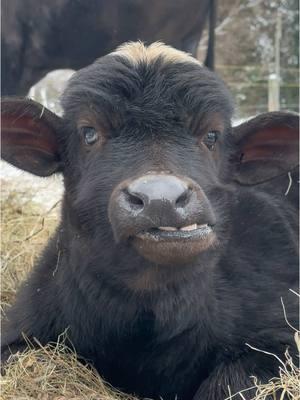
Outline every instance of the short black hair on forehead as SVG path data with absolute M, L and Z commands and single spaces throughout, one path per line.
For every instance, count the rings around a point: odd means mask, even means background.
M 165 56 L 163 49 L 156 49 L 155 57 L 149 58 L 132 59 L 117 51 L 99 59 L 89 66 L 79 71 L 72 77 L 62 98 L 63 109 L 67 112 L 78 112 L 83 105 L 87 108 L 98 107 L 105 109 L 108 113 L 133 108 L 142 107 L 144 111 L 159 108 L 163 113 L 171 108 L 174 114 L 174 104 L 178 107 L 186 110 L 189 114 L 198 113 L 217 112 L 227 118 L 231 118 L 233 110 L 233 104 L 231 96 L 223 81 L 214 73 L 203 67 L 196 60 L 192 61 L 190 56 L 184 57 L 185 53 L 179 52 L 181 56 L 171 58 Z

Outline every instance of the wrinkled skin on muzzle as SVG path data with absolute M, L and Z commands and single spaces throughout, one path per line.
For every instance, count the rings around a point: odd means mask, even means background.
M 189 179 L 168 174 L 150 172 L 136 179 L 123 182 L 114 189 L 109 202 L 109 218 L 116 242 L 130 240 L 138 252 L 147 259 L 156 263 L 169 265 L 188 262 L 195 258 L 200 252 L 205 250 L 215 242 L 215 236 L 213 232 L 213 226 L 215 222 L 215 218 L 208 200 L 198 184 Z

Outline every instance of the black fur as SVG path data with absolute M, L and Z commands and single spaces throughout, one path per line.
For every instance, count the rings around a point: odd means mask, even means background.
M 152 398 L 175 399 L 220 400 L 229 396 L 228 385 L 232 393 L 252 385 L 252 374 L 264 383 L 278 372 L 277 362 L 273 357 L 251 350 L 245 343 L 282 356 L 287 346 L 293 347 L 292 336 L 284 319 L 280 297 L 284 300 L 290 322 L 296 325 L 296 297 L 288 291 L 297 284 L 296 202 L 294 188 L 285 196 L 288 181 L 287 174 L 268 183 L 244 186 L 231 180 L 235 164 L 230 161 L 237 150 L 231 128 L 232 100 L 225 86 L 213 73 L 192 63 L 166 63 L 162 57 L 149 65 L 141 62 L 134 67 L 120 56 L 107 56 L 75 74 L 63 96 L 64 114 L 59 139 L 65 186 L 61 223 L 29 278 L 20 291 L 15 304 L 9 312 L 9 322 L 4 328 L 2 343 L 4 349 L 20 340 L 21 330 L 29 337 L 37 337 L 41 343 L 53 342 L 67 327 L 69 337 L 79 354 L 92 362 L 103 377 L 113 385 L 125 391 Z M 216 215 L 215 231 L 219 242 L 216 246 L 200 254 L 196 260 L 187 265 L 164 266 L 154 265 L 139 255 L 129 242 L 115 244 L 107 213 L 108 203 L 113 189 L 123 180 L 139 176 L 151 170 L 162 170 L 193 179 L 205 192 Z M 76 126 L 81 114 L 96 116 L 103 133 L 103 146 L 86 148 Z M 222 134 L 213 153 L 200 142 L 207 131 L 214 128 L 217 121 L 222 124 Z M 143 288 L 144 275 L 154 271 L 153 275 Z
M 150 2 L 138 0 L 110 0 L 109 2 L 101 0 L 58 0 L 52 1 L 40 0 L 37 4 L 36 0 L 4 0 L 2 4 L 2 13 L 1 46 L 2 50 L 1 65 L 2 74 L 1 89 L 2 95 L 26 95 L 32 86 L 41 79 L 49 72 L 58 69 L 71 68 L 77 70 L 92 62 L 95 58 L 109 53 L 123 42 L 140 40 L 150 43 L 158 40 L 196 56 L 199 42 L 208 19 L 210 28 L 206 61 L 206 65 L 213 69 L 215 12 L 216 6 L 215 1 L 207 0 L 154 0 Z

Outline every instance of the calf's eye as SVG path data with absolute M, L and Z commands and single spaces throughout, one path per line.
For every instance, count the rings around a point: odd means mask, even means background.
M 98 132 L 97 132 L 95 128 L 86 126 L 88 127 L 82 127 L 81 129 L 84 139 L 86 145 L 93 145 L 99 138 Z
M 209 131 L 205 136 L 202 141 L 207 147 L 210 151 L 213 151 L 216 143 L 218 139 L 219 133 L 218 131 Z

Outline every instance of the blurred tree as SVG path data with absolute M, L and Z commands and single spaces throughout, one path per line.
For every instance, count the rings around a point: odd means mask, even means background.
M 299 94 L 298 89 L 299 49 L 299 4 L 297 0 L 224 0 L 219 2 L 218 11 L 218 20 L 216 30 L 216 69 L 225 80 L 235 95 L 239 116 L 246 116 L 267 110 L 268 100 L 268 76 L 275 70 L 275 36 L 277 13 L 281 13 L 282 23 L 282 34 L 280 51 L 281 59 L 281 94 L 280 98 L 281 108 L 298 111 Z M 199 45 L 199 58 L 203 60 L 207 38 L 205 34 Z

